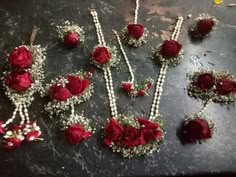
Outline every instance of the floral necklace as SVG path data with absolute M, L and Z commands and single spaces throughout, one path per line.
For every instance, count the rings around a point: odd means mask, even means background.
M 109 50 L 105 43 L 101 28 L 96 11 L 92 9 L 91 12 L 96 29 L 98 38 L 98 45 L 94 48 L 92 56 L 92 62 L 98 67 L 102 69 L 104 73 L 104 77 L 106 84 L 111 111 L 111 117 L 104 129 L 104 143 L 108 146 L 112 148 L 113 152 L 117 152 L 121 153 L 123 157 L 129 157 L 139 156 L 151 153 L 155 151 L 158 151 L 163 141 L 165 133 L 163 128 L 162 117 L 159 113 L 159 107 L 160 99 L 162 91 L 162 86 L 164 81 L 165 75 L 168 65 L 166 64 L 162 65 L 160 73 L 161 73 L 158 79 L 151 109 L 149 120 L 145 118 L 134 118 L 134 116 L 129 117 L 121 114 L 118 114 L 117 110 L 116 101 L 114 93 L 113 82 L 112 76 L 110 68 L 114 62 L 119 60 L 114 53 L 114 51 Z M 183 19 L 181 16 L 176 24 L 178 25 L 175 31 L 173 36 L 177 38 Z
M 137 22 L 138 16 L 139 4 L 139 0 L 136 0 L 136 7 L 135 11 L 134 22 L 126 26 L 121 32 L 121 37 L 124 41 L 127 44 L 134 47 L 140 47 L 147 42 L 148 32 L 148 30 L 143 26 L 145 25 L 139 24 Z
M 6 90 L 5 93 L 13 103 L 15 107 L 12 117 L 5 122 L 0 121 L 0 134 L 3 134 L 3 147 L 7 149 L 13 149 L 19 146 L 24 140 L 28 142 L 40 139 L 41 132 L 39 127 L 36 123 L 36 121 L 31 121 L 29 116 L 28 109 L 34 99 L 33 95 L 37 92 L 43 93 L 42 83 L 44 79 L 44 73 L 43 69 L 45 58 L 45 49 L 38 45 L 33 45 L 37 32 L 40 29 L 35 26 L 31 35 L 30 42 L 29 46 L 23 45 L 16 48 L 9 54 L 8 58 L 8 62 L 12 71 L 4 72 L 4 86 Z M 18 112 L 21 119 L 20 124 L 14 124 L 10 127 L 9 125 L 13 123 L 17 116 Z

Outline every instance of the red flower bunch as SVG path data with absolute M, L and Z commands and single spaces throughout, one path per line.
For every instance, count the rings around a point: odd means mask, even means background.
M 72 75 L 67 75 L 66 78 L 68 82 L 65 87 L 56 83 L 49 88 L 50 92 L 51 92 L 52 98 L 53 98 L 59 101 L 65 101 L 73 95 L 80 97 L 89 85 L 90 83 L 89 79 L 85 77 L 84 79 L 79 78 L 78 76 Z
M 160 50 L 160 52 L 163 57 L 168 58 L 176 57 L 179 53 L 182 48 L 182 46 L 179 42 L 178 44 L 178 41 L 172 40 L 167 40 L 161 45 Z
M 207 19 L 202 19 L 197 22 L 196 29 L 198 33 L 202 36 L 205 36 L 210 33 L 215 25 L 215 24 L 214 20 L 210 18 L 205 18 Z
M 108 62 L 112 56 L 107 47 L 99 46 L 97 47 L 93 50 L 92 56 L 93 60 L 95 60 L 97 62 L 101 64 L 104 64 Z
M 80 40 L 80 35 L 76 32 L 68 32 L 64 37 L 64 43 L 67 47 L 72 48 L 78 47 L 77 46 Z
M 128 94 L 132 96 L 137 97 L 145 96 L 147 94 L 148 90 L 150 90 L 152 87 L 152 82 L 148 82 L 150 81 L 146 82 L 145 81 L 145 85 L 144 83 L 140 88 L 140 86 L 136 87 L 129 82 L 124 82 L 122 83 L 122 87 Z
M 10 87 L 12 89 L 21 92 L 26 91 L 31 85 L 33 81 L 32 74 L 24 69 L 27 68 L 31 66 L 33 62 L 33 60 L 31 52 L 24 46 L 21 46 L 15 49 L 9 54 L 8 61 L 12 67 L 16 69 L 7 75 L 6 81 L 6 85 Z
M 75 145 L 80 143 L 82 139 L 82 138 L 87 139 L 92 133 L 93 132 L 89 132 L 85 131 L 85 130 L 82 125 L 77 123 L 78 124 L 74 124 L 70 126 L 65 130 L 64 134 L 66 138 L 71 144 L 75 144 Z
M 143 36 L 144 35 L 144 31 L 145 29 L 143 25 L 141 24 L 129 24 L 127 27 L 128 34 L 134 38 L 138 38 L 137 39 Z
M 183 132 L 186 139 L 189 143 L 196 143 L 198 141 L 207 139 L 212 137 L 212 132 L 207 121 L 198 117 L 196 117 L 184 123 L 183 128 Z
M 152 122 L 144 118 L 138 118 L 135 120 L 139 122 L 141 128 L 140 129 L 130 126 L 123 127 L 122 125 L 113 118 L 112 117 L 104 129 L 105 136 L 104 141 L 104 143 L 108 146 L 112 144 L 110 143 L 114 143 L 118 145 L 124 145 L 130 147 L 141 145 L 144 145 L 148 143 L 153 140 L 160 138 L 162 135 L 162 131 L 157 128 L 159 127 L 158 123 Z

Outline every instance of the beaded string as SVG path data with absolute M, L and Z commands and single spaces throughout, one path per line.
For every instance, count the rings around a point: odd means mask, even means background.
M 160 100 L 162 95 L 163 90 L 163 86 L 166 75 L 167 69 L 168 69 L 168 65 L 164 64 L 161 67 L 159 76 L 156 83 L 156 87 L 153 99 L 153 102 L 151 108 L 149 119 L 152 120 L 156 117 L 159 116 L 160 116 L 159 111 Z M 173 33 L 172 34 L 171 39 L 173 40 L 177 40 L 180 33 L 180 31 L 183 21 L 183 17 L 178 17 L 178 21 L 177 22 Z
M 130 74 L 131 81 L 130 81 L 133 85 L 134 81 L 134 74 L 132 68 L 130 64 L 127 56 L 122 45 L 120 38 L 117 32 L 118 31 L 113 30 L 113 32 L 116 36 L 120 49 L 124 58 Z
M 137 24 L 138 13 L 139 5 L 139 0 L 136 0 L 136 7 L 135 11 L 134 24 Z

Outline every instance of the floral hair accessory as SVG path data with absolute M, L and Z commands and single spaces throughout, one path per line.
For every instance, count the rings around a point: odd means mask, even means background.
M 49 114 L 51 118 L 56 115 L 56 116 L 60 116 L 62 124 L 62 128 L 65 132 L 65 136 L 68 141 L 73 144 L 79 144 L 83 137 L 85 139 L 92 134 L 93 130 L 90 126 L 90 121 L 81 114 L 75 114 L 75 110 L 74 106 L 79 104 L 90 99 L 92 95 L 93 91 L 93 84 L 91 84 L 90 79 L 93 73 L 93 72 L 89 71 L 87 72 L 79 71 L 74 73 L 68 74 L 64 77 L 61 76 L 51 81 L 51 83 L 46 85 L 47 93 L 50 98 L 50 100 L 45 108 Z M 72 110 L 68 117 L 67 110 Z
M 62 40 L 65 46 L 69 48 L 73 48 L 77 47 L 77 46 L 80 42 L 84 42 L 84 32 L 82 27 L 78 26 L 78 25 L 68 21 L 65 21 L 61 26 L 57 26 L 57 30 L 59 34 L 59 36 Z
M 120 47 L 120 49 L 122 53 L 125 60 L 126 65 L 128 68 L 128 69 L 130 76 L 130 80 L 126 81 L 122 81 L 122 85 L 121 85 L 123 89 L 127 92 L 129 96 L 134 97 L 140 97 L 144 96 L 149 95 L 149 90 L 152 88 L 153 84 L 153 79 L 149 78 L 146 79 L 142 82 L 136 82 L 135 80 L 133 71 L 131 66 L 129 62 L 129 60 L 123 48 L 120 38 L 118 34 L 114 29 L 113 32 L 116 35 L 117 41 Z
M 189 33 L 192 38 L 195 39 L 202 39 L 208 37 L 212 34 L 215 29 L 216 26 L 218 22 L 215 17 L 211 16 L 207 14 L 201 14 L 194 20 L 194 24 L 191 25 L 189 29 Z
M 138 14 L 139 4 L 139 0 L 136 0 L 136 6 L 135 13 L 134 22 L 127 25 L 121 32 L 121 37 L 125 42 L 126 43 L 131 46 L 136 47 L 140 47 L 147 42 L 148 35 L 148 31 L 144 26 L 144 25 L 137 23 Z
M 30 42 L 30 46 L 23 45 L 18 47 L 11 51 L 8 57 L 8 61 L 11 69 L 10 71 L 4 72 L 4 77 L 2 78 L 4 81 L 5 94 L 7 95 L 14 105 L 15 109 L 11 118 L 9 118 L 6 122 L 0 121 L 0 132 L 3 136 L 3 147 L 7 149 L 13 149 L 19 146 L 24 140 L 30 142 L 36 140 L 40 140 L 41 131 L 39 127 L 36 123 L 36 121 L 31 121 L 29 116 L 28 109 L 34 99 L 33 95 L 37 92 L 43 94 L 43 90 L 42 83 L 44 80 L 44 73 L 43 69 L 45 58 L 45 49 L 39 45 L 33 45 L 37 32 L 40 29 L 35 26 L 31 35 Z M 20 124 L 14 124 L 11 126 L 8 125 L 12 124 L 17 116 L 18 112 L 21 119 Z

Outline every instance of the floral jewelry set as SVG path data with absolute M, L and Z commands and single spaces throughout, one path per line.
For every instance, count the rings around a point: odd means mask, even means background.
M 33 45 L 38 29 L 34 27 L 30 40 L 30 46 L 23 45 L 18 47 L 11 52 L 8 57 L 9 71 L 4 73 L 4 82 L 5 92 L 14 105 L 15 109 L 11 118 L 4 122 L 0 120 L 0 133 L 2 136 L 3 147 L 7 149 L 13 149 L 21 144 L 24 140 L 28 142 L 36 140 L 40 140 L 41 131 L 37 123 L 29 118 L 28 108 L 34 100 L 33 94 L 39 91 L 42 96 L 46 96 L 50 99 L 45 108 L 50 117 L 59 116 L 62 129 L 67 140 L 73 144 L 79 144 L 81 140 L 89 137 L 95 130 L 91 123 L 90 119 L 84 117 L 84 112 L 80 113 L 75 111 L 75 106 L 90 99 L 93 92 L 93 85 L 91 82 L 93 71 L 79 71 L 60 76 L 50 82 L 43 88 L 44 73 L 43 69 L 45 58 L 45 49 L 38 45 Z M 153 51 L 153 59 L 159 62 L 160 68 L 160 72 L 156 82 L 150 113 L 148 118 L 131 116 L 118 113 L 111 69 L 120 62 L 120 58 L 117 52 L 117 48 L 106 44 L 97 13 L 94 9 L 90 9 L 90 13 L 93 19 L 98 39 L 98 43 L 93 49 L 91 57 L 91 63 L 102 70 L 104 77 L 109 103 L 111 116 L 104 128 L 102 136 L 105 145 L 111 148 L 113 152 L 119 153 L 124 157 L 132 157 L 158 152 L 166 134 L 159 108 L 165 79 L 168 68 L 180 64 L 184 56 L 182 46 L 178 41 L 178 39 L 183 21 L 183 17 L 178 17 L 175 27 L 170 39 L 157 46 Z M 208 70 L 202 70 L 191 75 L 191 81 L 188 87 L 188 94 L 192 97 L 200 99 L 204 101 L 203 107 L 200 111 L 189 116 L 184 120 L 181 129 L 185 138 L 189 143 L 193 143 L 211 138 L 215 128 L 213 121 L 204 116 L 203 113 L 210 102 L 225 104 L 235 103 L 236 99 L 236 82 L 234 77 L 228 72 L 219 72 Z M 146 28 L 141 24 L 137 24 L 139 4 L 139 0 L 136 0 L 136 7 L 135 11 L 134 22 L 128 25 L 122 30 L 120 35 L 113 29 L 118 45 L 129 72 L 130 77 L 128 81 L 123 81 L 121 85 L 124 90 L 132 97 L 138 97 L 148 95 L 151 88 L 152 88 L 155 81 L 149 78 L 139 84 L 135 79 L 134 74 L 128 58 L 122 44 L 122 41 L 130 46 L 136 47 L 140 47 L 147 42 L 148 32 Z M 57 28 L 60 37 L 67 48 L 75 48 L 79 43 L 84 41 L 84 32 L 82 28 L 76 24 L 67 21 L 62 25 Z M 217 23 L 216 19 L 206 14 L 201 14 L 195 20 L 194 24 L 190 26 L 189 33 L 193 39 L 203 39 L 211 34 Z M 17 118 L 17 112 L 21 121 L 17 124 L 12 122 Z

